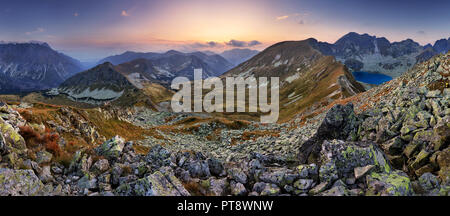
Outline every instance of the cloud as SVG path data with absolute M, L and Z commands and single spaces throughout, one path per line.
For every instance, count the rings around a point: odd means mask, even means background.
M 286 15 L 282 16 L 276 17 L 276 20 L 283 20 L 289 18 L 289 15 Z
M 297 23 L 301 25 L 305 24 L 304 20 L 301 20 Z
M 126 10 L 122 10 L 121 15 L 122 16 L 126 17 L 130 16 Z
M 46 29 L 40 27 L 36 29 L 36 30 L 24 33 L 27 35 L 30 35 L 44 32 L 45 30 Z
M 418 31 L 417 30 L 417 34 L 422 35 L 426 35 L 426 32 L 422 30 Z
M 79 15 L 78 11 L 77 13 L 76 11 L 73 15 L 73 16 L 78 17 Z
M 226 45 L 234 47 L 248 47 L 255 46 L 260 44 L 262 43 L 256 40 L 248 41 L 249 42 L 245 41 L 241 41 L 232 39 L 232 40 L 228 41 L 230 42 L 225 42 Z
M 211 41 L 209 42 L 201 43 L 203 42 L 197 42 L 189 45 L 191 46 L 189 47 L 196 48 L 213 48 L 222 47 L 223 45 L 221 43 L 213 41 Z

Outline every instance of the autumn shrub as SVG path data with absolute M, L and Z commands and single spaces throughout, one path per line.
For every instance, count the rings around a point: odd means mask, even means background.
M 51 153 L 56 156 L 59 156 L 62 152 L 58 143 L 60 138 L 59 134 L 55 133 L 48 129 L 46 129 L 43 133 L 39 133 L 29 126 L 27 125 L 19 127 L 20 131 L 19 132 L 20 134 L 24 139 L 28 148 L 33 149 L 39 150 L 43 147 L 44 148 Z

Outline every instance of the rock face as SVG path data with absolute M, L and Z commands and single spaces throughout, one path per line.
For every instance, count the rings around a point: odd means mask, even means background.
M 26 91 L 40 90 L 55 87 L 71 76 L 83 70 L 80 62 L 54 50 L 46 43 L 31 42 L 29 43 L 0 43 L 0 93 L 10 93 Z

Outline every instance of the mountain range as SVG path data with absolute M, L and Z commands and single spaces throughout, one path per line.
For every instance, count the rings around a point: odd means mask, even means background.
M 45 89 L 58 86 L 58 85 L 71 76 L 83 70 L 81 63 L 79 61 L 65 55 L 54 50 L 46 43 L 34 42 L 28 43 L 0 43 L 0 92 L 11 92 L 32 91 Z
M 384 74 L 395 78 L 418 63 L 425 61 L 439 53 L 447 53 L 450 47 L 450 38 L 438 40 L 433 44 L 422 46 L 410 39 L 392 43 L 385 38 L 351 32 L 345 35 L 333 44 L 319 41 L 312 38 L 308 40 L 308 44 L 322 55 L 327 56 L 332 56 L 347 67 L 350 72 L 361 71 Z M 143 74 L 150 81 L 168 87 L 172 79 L 177 76 L 184 76 L 193 80 L 193 68 L 203 68 L 204 77 L 219 76 L 228 71 L 236 71 L 248 67 L 259 52 L 254 50 L 246 49 L 232 49 L 219 54 L 209 52 L 200 52 L 184 53 L 173 50 L 163 53 L 149 52 L 145 53 L 128 51 L 122 54 L 103 58 L 98 64 L 109 62 L 114 65 L 120 65 L 121 71 L 137 71 Z M 9 93 L 42 90 L 56 87 L 70 77 L 84 69 L 80 62 L 54 50 L 47 43 L 35 42 L 28 43 L 0 43 L 0 93 Z M 270 62 L 261 62 L 264 64 L 255 66 L 260 67 Z M 277 64 L 283 65 L 283 62 L 277 62 Z M 291 74 L 284 72 L 280 75 Z
M 446 53 L 450 48 L 449 44 L 450 40 L 442 39 L 435 42 L 434 46 L 428 45 L 424 47 L 412 40 L 408 39 L 398 42 L 391 42 L 383 37 L 378 37 L 365 34 L 359 34 L 354 32 L 350 32 L 342 37 L 333 44 L 322 42 L 312 39 L 313 45 L 325 55 L 335 56 L 337 60 L 345 64 L 351 71 L 361 71 L 384 74 L 393 77 L 398 77 L 417 63 L 425 61 L 439 53 Z

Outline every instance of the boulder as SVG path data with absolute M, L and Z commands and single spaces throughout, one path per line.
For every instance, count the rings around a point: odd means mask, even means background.
M 382 150 L 378 148 L 376 144 L 371 142 L 355 142 L 336 140 L 324 141 L 320 154 L 322 163 L 325 164 L 326 169 L 320 168 L 321 172 L 320 175 L 322 176 L 321 181 L 323 181 L 325 170 L 329 170 L 325 173 L 333 173 L 337 174 L 338 178 L 353 176 L 354 174 L 354 169 L 360 167 L 365 167 L 371 165 L 373 166 L 373 171 L 380 172 L 385 172 L 389 173 L 392 169 Z M 335 176 L 333 179 L 337 179 Z
M 349 139 L 353 140 L 357 140 L 357 133 L 358 129 L 361 124 L 361 120 L 358 118 L 354 112 L 352 103 L 349 103 L 344 106 L 339 104 L 332 107 L 327 113 L 324 120 L 322 122 L 313 137 L 309 139 L 300 146 L 299 153 L 299 159 L 300 163 L 313 162 L 315 156 L 320 152 L 323 141 L 326 140 L 338 139 L 345 140 Z M 311 155 L 314 158 L 310 158 Z
M 379 173 L 373 172 L 369 175 L 366 175 L 366 183 L 368 187 L 366 193 L 366 195 L 399 196 L 410 196 L 414 195 L 414 193 L 410 179 L 408 178 L 406 174 L 400 171 L 394 171 L 389 173 Z
M 103 144 L 96 148 L 97 153 L 100 155 L 104 156 L 109 160 L 114 160 L 120 157 L 121 154 L 123 150 L 125 144 L 125 140 L 119 136 L 116 136 L 111 139 L 103 143 Z
M 43 184 L 35 174 L 32 170 L 16 170 L 4 168 L 0 168 L 0 196 L 21 196 L 19 195 L 27 196 L 34 196 L 39 195 L 44 186 Z
M 189 196 L 190 194 L 183 186 L 179 180 L 174 176 L 172 172 L 164 171 L 157 171 L 152 174 L 144 178 L 138 180 L 134 182 L 120 185 L 116 190 L 116 194 L 120 195 L 131 196 L 129 195 L 138 196 Z

